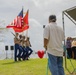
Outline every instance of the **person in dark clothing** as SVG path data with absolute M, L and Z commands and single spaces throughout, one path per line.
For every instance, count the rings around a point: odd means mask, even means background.
M 71 45 L 72 49 L 72 55 L 73 59 L 76 59 L 76 38 L 74 38 L 72 42 L 72 47 Z
M 72 38 L 71 37 L 67 37 L 66 44 L 67 54 L 67 58 L 69 58 L 67 59 L 72 58 L 72 51 L 71 46 Z

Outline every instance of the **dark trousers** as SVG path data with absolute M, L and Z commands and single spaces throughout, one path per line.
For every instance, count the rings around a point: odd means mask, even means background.
M 67 58 L 72 58 L 72 49 L 71 48 L 67 48 Z
M 22 56 L 23 51 L 23 47 L 19 45 L 18 50 L 19 48 L 18 59 L 19 57 L 19 61 Z
M 28 52 L 24 46 L 23 49 L 22 59 L 25 60 L 28 54 Z
M 28 52 L 26 56 L 28 57 L 32 54 L 33 50 L 29 47 L 27 46 L 26 48 L 27 52 Z
M 15 45 L 14 56 L 14 60 L 17 61 L 17 57 L 18 47 L 20 45 L 16 44 Z
M 19 44 L 15 44 L 14 56 L 14 60 L 17 61 L 17 56 L 20 61 L 22 50 L 22 49 Z
M 73 58 L 76 59 L 76 47 L 72 47 Z

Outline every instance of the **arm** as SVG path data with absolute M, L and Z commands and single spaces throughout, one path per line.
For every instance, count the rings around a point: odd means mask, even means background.
M 29 42 L 30 47 L 32 47 L 30 41 Z
M 44 38 L 44 48 L 47 50 L 48 39 Z

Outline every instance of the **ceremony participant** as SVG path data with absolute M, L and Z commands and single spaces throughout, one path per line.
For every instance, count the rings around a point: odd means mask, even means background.
M 49 18 L 49 23 L 44 29 L 44 35 L 43 33 L 44 41 L 44 47 L 47 51 L 48 55 L 48 62 L 49 68 L 51 72 L 52 75 L 66 75 L 64 74 L 63 61 L 63 53 L 64 51 L 62 45 L 62 41 L 64 41 L 64 33 L 62 28 L 58 26 L 57 25 L 56 20 L 56 16 L 54 15 L 50 15 Z
M 23 41 L 22 37 L 24 36 L 20 35 L 19 36 L 19 51 L 18 56 L 20 57 L 19 60 L 20 61 L 21 61 L 22 55 L 24 49 L 23 48 L 22 41 Z
M 13 47 L 15 47 L 14 54 L 14 61 L 17 61 L 17 57 L 19 44 L 19 37 L 18 39 L 19 33 L 16 33 L 15 35 L 14 42 L 15 46 Z
M 31 46 L 30 40 L 29 39 L 31 38 L 27 37 L 26 40 L 26 49 L 28 53 L 27 52 L 26 58 L 27 56 L 26 60 L 28 60 L 28 57 L 32 54 L 33 50 L 30 48 Z
M 23 50 L 22 59 L 25 60 L 27 56 L 28 52 L 26 49 L 26 39 L 24 35 L 22 38 L 22 44 Z

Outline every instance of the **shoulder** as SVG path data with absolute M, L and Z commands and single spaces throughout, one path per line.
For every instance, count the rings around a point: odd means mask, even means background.
M 50 25 L 46 25 L 44 29 L 49 29 Z
M 60 31 L 64 32 L 63 28 L 57 25 L 57 27 Z
M 45 26 L 44 30 L 44 34 L 47 34 L 49 31 L 49 26 L 47 26 L 49 25 Z
M 59 26 L 61 25 L 56 24 L 57 28 L 61 29 L 62 31 L 63 29 L 63 27 Z

